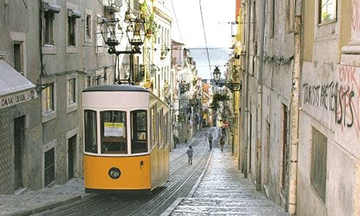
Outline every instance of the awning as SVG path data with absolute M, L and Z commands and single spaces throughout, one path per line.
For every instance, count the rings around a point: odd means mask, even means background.
M 8 107 L 37 98 L 37 94 L 35 89 L 35 85 L 32 83 L 4 61 L 0 59 L 0 109 Z

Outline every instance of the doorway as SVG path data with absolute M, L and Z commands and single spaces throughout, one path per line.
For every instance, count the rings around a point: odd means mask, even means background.
M 74 177 L 75 164 L 76 160 L 76 140 L 77 136 L 76 135 L 68 139 L 68 180 L 69 180 Z
M 22 149 L 24 145 L 25 135 L 25 116 L 20 116 L 22 117 L 15 118 L 14 121 L 14 163 L 15 179 L 14 184 L 15 182 L 14 189 L 16 190 L 22 187 L 23 187 L 22 180 Z

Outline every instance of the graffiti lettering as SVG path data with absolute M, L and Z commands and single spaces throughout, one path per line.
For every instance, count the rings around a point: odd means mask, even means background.
M 353 31 L 357 32 L 358 31 L 360 30 L 360 18 L 359 20 L 360 15 L 359 2 L 356 0 L 354 0 L 353 2 L 353 6 L 352 23 L 352 27 Z
M 322 107 L 326 109 L 335 113 L 335 121 L 337 124 L 341 124 L 348 127 L 352 127 L 354 123 L 355 111 L 353 100 L 355 93 L 350 87 L 341 86 L 337 83 L 332 82 L 328 84 L 318 85 L 313 85 L 313 86 L 308 83 L 303 84 L 304 90 L 304 104 L 307 104 L 318 107 Z
M 336 123 L 341 124 L 343 124 L 343 126 L 352 127 L 354 122 L 354 104 L 352 103 L 352 99 L 354 96 L 354 91 L 350 90 L 349 86 L 346 88 L 340 87 L 339 92 L 339 98 L 338 109 L 336 113 L 335 118 Z M 350 123 L 345 124 L 347 121 L 346 117 L 350 118 Z
M 337 89 L 338 83 L 334 84 L 332 81 L 331 83 L 322 85 L 315 85 L 313 86 L 308 83 L 303 84 L 304 90 L 304 104 L 310 104 L 310 105 L 319 107 L 319 106 L 323 107 L 327 110 L 329 109 L 332 111 L 336 110 L 335 109 L 337 97 Z

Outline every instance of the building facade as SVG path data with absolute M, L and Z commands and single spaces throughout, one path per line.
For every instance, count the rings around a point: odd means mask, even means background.
M 239 167 L 244 176 L 250 178 L 268 197 L 284 207 L 292 215 L 358 215 L 360 211 L 359 198 L 359 148 L 357 108 L 358 101 L 357 94 L 358 77 L 359 33 L 358 23 L 359 17 L 358 0 L 326 1 L 271 1 L 238 1 L 239 15 L 244 22 L 239 22 L 239 30 L 242 36 L 237 38 L 241 49 L 235 54 L 242 54 L 240 58 L 243 86 L 241 94 L 241 134 Z
M 114 82 L 114 57 L 108 54 L 104 43 L 99 43 L 97 30 L 99 18 L 107 16 L 107 10 L 113 10 L 112 6 L 107 8 L 107 1 L 58 1 L 54 0 L 26 1 L 18 1 L 3 1 L 0 5 L 0 9 L 4 12 L 0 22 L 4 30 L 1 34 L 1 54 L 3 61 L 21 74 L 33 83 L 34 95 L 32 100 L 28 100 L 26 95 L 21 97 L 25 102 L 1 110 L 3 125 L 6 129 L 0 140 L 4 143 L 4 153 L 6 152 L 0 165 L 1 193 L 12 193 L 23 188 L 37 189 L 55 184 L 62 184 L 74 177 L 82 177 L 82 126 L 83 118 L 81 110 L 82 105 L 81 98 L 82 89 L 88 86 Z M 5 84 L 2 79 L 2 89 Z M 21 91 L 26 93 L 26 88 Z

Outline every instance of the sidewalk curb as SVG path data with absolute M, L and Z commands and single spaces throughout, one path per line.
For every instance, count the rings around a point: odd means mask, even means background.
M 5 216 L 26 216 L 38 213 L 56 208 L 57 207 L 59 207 L 63 205 L 69 204 L 76 201 L 81 200 L 83 197 L 83 195 L 80 195 L 73 197 L 62 201 L 49 203 L 50 204 L 46 204 L 43 206 L 38 207 L 31 209 L 25 210 L 19 211 L 21 212 L 16 212 L 4 215 Z
M 182 201 L 186 198 L 184 197 L 180 197 L 178 198 L 159 216 L 167 216 L 171 214 L 172 212 L 180 203 Z
M 196 188 L 197 189 L 207 170 L 213 154 L 213 150 L 211 150 L 211 152 L 207 162 L 204 169 L 199 177 L 197 181 L 194 185 L 191 190 L 186 197 L 191 198 L 195 192 Z
M 180 203 L 182 201 L 188 198 L 191 198 L 195 192 L 195 191 L 198 187 L 201 182 L 202 179 L 206 172 L 210 162 L 213 154 L 213 150 L 211 150 L 211 152 L 207 162 L 204 169 L 199 177 L 197 181 L 192 188 L 188 194 L 187 197 L 183 197 L 177 198 L 163 213 L 159 216 L 169 216 L 173 211 Z

